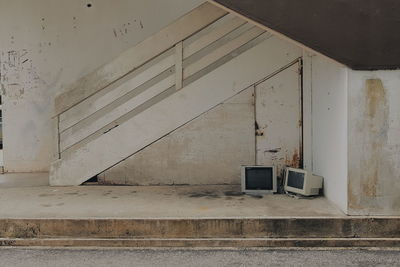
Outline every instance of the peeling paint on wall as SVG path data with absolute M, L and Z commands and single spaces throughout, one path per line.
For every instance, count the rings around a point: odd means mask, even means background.
M 0 52 L 0 74 L 2 95 L 14 102 L 12 103 L 17 104 L 17 100 L 23 98 L 26 90 L 37 88 L 43 85 L 43 81 L 38 74 L 35 67 L 34 67 L 30 58 L 29 52 L 26 48 L 18 51 L 13 50 L 9 51 L 5 51 Z

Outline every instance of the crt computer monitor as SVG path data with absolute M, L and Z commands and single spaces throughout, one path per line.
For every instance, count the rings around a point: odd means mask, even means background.
M 262 194 L 273 193 L 277 191 L 277 183 L 276 168 L 273 166 L 242 166 L 241 171 L 241 180 L 242 192 L 246 193 L 255 194 Z
M 284 187 L 285 191 L 300 194 L 306 196 L 319 195 L 321 187 L 322 189 L 323 177 L 315 175 L 306 170 L 293 168 L 286 168 L 285 179 L 285 183 Z

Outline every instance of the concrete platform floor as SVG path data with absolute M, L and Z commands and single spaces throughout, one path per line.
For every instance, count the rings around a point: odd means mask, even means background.
M 0 187 L 0 218 L 42 218 L 131 218 L 135 219 L 158 218 L 228 218 L 247 217 L 252 218 L 257 217 L 341 217 L 345 215 L 322 197 L 311 199 L 297 199 L 284 195 L 267 195 L 261 198 L 240 194 L 240 186 L 235 186 L 225 185 L 221 186 L 96 186 L 62 187 L 37 186 L 33 187 Z

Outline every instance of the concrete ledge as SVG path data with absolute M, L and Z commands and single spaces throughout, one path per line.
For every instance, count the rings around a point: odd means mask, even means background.
M 242 218 L 196 219 L 0 219 L 0 238 L 107 238 L 400 238 L 400 218 L 369 218 L 346 217 L 342 218 Z
M 0 239 L 0 246 L 27 247 L 31 246 L 42 247 L 143 247 L 232 247 L 319 247 L 400 247 L 400 238 L 390 238 L 386 239 L 378 238 L 349 238 L 301 239 L 276 239 L 268 238 L 250 239 L 238 238 L 236 239 Z
M 41 173 L 10 173 L 0 174 L 0 188 L 18 188 L 35 187 L 48 186 L 49 184 L 49 174 L 48 172 L 45 172 Z

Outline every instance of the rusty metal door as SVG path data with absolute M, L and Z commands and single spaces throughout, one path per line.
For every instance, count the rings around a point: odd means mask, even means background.
M 300 167 L 302 163 L 302 103 L 301 99 L 302 95 L 301 88 L 301 66 L 300 61 L 296 63 L 255 86 L 255 97 L 256 141 L 256 165 L 272 165 L 277 167 L 277 172 L 278 176 L 282 177 L 282 172 L 286 166 L 295 167 Z

